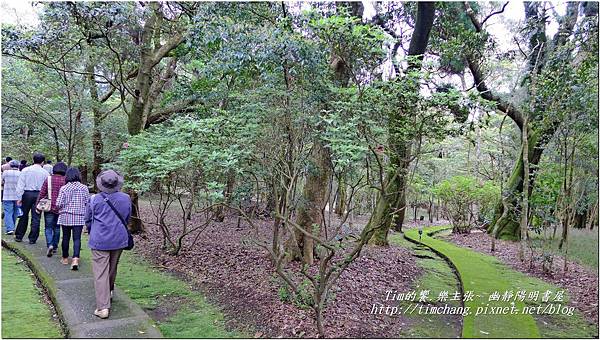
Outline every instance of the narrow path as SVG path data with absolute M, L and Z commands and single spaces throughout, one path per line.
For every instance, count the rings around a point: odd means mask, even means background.
M 45 256 L 45 243 L 42 236 L 37 244 L 31 245 L 26 242 L 15 243 L 13 237 L 6 237 L 2 241 L 3 246 L 12 250 L 27 261 L 37 276 L 48 290 L 49 294 L 68 329 L 70 338 L 158 338 L 162 336 L 154 325 L 152 320 L 145 312 L 117 287 L 115 288 L 110 317 L 106 319 L 100 319 L 93 315 L 95 307 L 95 298 L 90 258 L 83 255 L 80 264 L 80 270 L 71 272 L 70 267 L 60 264 L 60 255 L 49 258 Z M 82 249 L 86 245 L 82 239 Z
M 502 294 L 506 291 L 516 292 L 520 290 L 531 291 L 533 287 L 519 287 L 519 281 L 511 281 L 511 269 L 498 262 L 494 257 L 483 255 L 467 249 L 459 247 L 444 241 L 431 237 L 432 234 L 449 228 L 445 226 L 425 228 L 422 238 L 420 239 L 416 228 L 409 229 L 405 233 L 406 238 L 415 242 L 424 244 L 449 260 L 457 270 L 461 279 L 463 293 L 473 292 L 473 299 L 464 302 L 465 307 L 469 307 L 470 312 L 463 320 L 462 338 L 540 338 L 540 332 L 532 315 L 521 313 L 527 305 L 518 299 L 507 301 L 502 301 Z M 489 296 L 496 291 L 501 295 L 499 301 L 489 301 Z M 480 314 L 476 315 L 478 309 Z

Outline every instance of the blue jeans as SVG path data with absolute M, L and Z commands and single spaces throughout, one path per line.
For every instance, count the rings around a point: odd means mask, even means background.
M 16 201 L 3 201 L 3 207 L 5 216 L 4 219 L 5 224 L 6 232 L 13 231 L 15 231 L 15 229 L 17 218 L 18 210 L 17 206 Z
M 79 258 L 80 254 L 81 242 L 81 238 L 83 226 L 67 226 L 63 225 L 62 228 L 63 233 L 62 244 L 61 243 L 62 249 L 62 258 L 69 258 L 69 245 L 72 232 L 73 238 L 73 257 Z
M 55 250 L 57 250 L 60 237 L 60 226 L 57 225 L 58 218 L 58 214 L 50 212 L 44 212 L 45 230 L 45 235 L 46 239 L 47 247 L 53 246 Z

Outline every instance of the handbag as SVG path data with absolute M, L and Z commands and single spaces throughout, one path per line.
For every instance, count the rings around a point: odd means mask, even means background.
M 132 236 L 128 228 L 127 229 L 127 224 L 124 219 L 119 213 L 112 203 L 104 193 L 100 193 L 103 198 L 104 202 L 106 202 L 116 215 L 122 223 L 127 233 L 128 237 L 128 243 L 124 250 L 129 250 L 133 249 L 134 245 L 134 241 Z
M 36 205 L 36 209 L 42 212 L 49 212 L 51 209 L 52 197 L 52 193 L 51 176 L 49 176 L 47 181 L 48 191 L 48 198 L 41 199 Z

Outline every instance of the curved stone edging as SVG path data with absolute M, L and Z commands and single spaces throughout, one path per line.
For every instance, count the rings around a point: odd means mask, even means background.
M 404 238 L 409 242 L 427 247 L 429 249 L 444 260 L 450 267 L 455 275 L 457 279 L 461 295 L 462 297 L 464 294 L 464 289 L 461 276 L 456 266 L 451 259 L 441 252 L 434 248 L 417 240 L 418 239 L 412 239 L 406 235 L 405 231 Z M 431 236 L 453 228 L 451 227 L 445 227 L 438 230 L 434 230 L 425 234 L 428 236 Z M 464 303 L 461 299 L 461 306 L 464 307 Z
M 60 326 L 65 338 L 69 338 L 69 329 L 67 326 L 63 312 L 57 300 L 54 286 L 52 281 L 47 274 L 40 270 L 28 256 L 20 249 L 11 245 L 3 239 L 2 239 L 1 243 L 3 247 L 24 261 L 35 277 L 40 284 L 44 292 L 49 298 L 57 314 Z
M 100 319 L 93 315 L 95 300 L 93 281 L 90 260 L 83 258 L 80 263 L 80 271 L 70 271 L 55 258 L 49 258 L 45 256 L 45 245 L 33 245 L 2 239 L 2 246 L 12 251 L 26 262 L 36 277 L 46 290 L 58 314 L 66 336 L 76 338 L 161 338 L 162 335 L 152 320 L 139 306 L 117 287 L 115 289 L 110 318 L 106 319 Z
M 464 293 L 462 285 L 462 281 L 460 275 L 460 273 L 451 259 L 441 252 L 434 248 L 426 244 L 421 242 L 416 239 L 413 239 L 407 236 L 405 231 L 404 238 L 410 242 L 416 244 L 421 245 L 426 247 L 445 260 L 450 266 L 458 279 L 461 290 L 461 294 Z M 451 227 L 444 227 L 437 230 L 434 230 L 426 233 L 427 236 L 431 236 L 453 228 Z
M 469 290 L 483 295 L 476 295 L 477 299 L 463 302 L 463 306 L 469 306 L 472 314 L 475 308 L 484 305 L 481 299 L 491 292 L 482 287 L 490 280 L 480 277 L 483 273 L 496 271 L 489 265 L 496 265 L 490 259 L 475 257 L 471 259 L 468 267 L 465 262 L 459 261 L 461 256 L 469 254 L 469 250 L 458 247 L 438 239 L 432 238 L 431 235 L 447 230 L 447 226 L 425 228 L 423 236 L 428 238 L 422 241 L 420 240 L 416 229 L 411 229 L 404 233 L 405 239 L 427 247 L 448 261 L 456 271 L 460 284 L 462 294 L 465 296 L 466 285 L 462 270 L 468 271 L 473 276 L 468 278 Z M 483 314 L 476 318 L 473 314 L 463 317 L 463 338 L 479 338 L 483 337 L 500 338 L 540 338 L 539 330 L 532 315 L 489 315 Z M 481 270 L 475 272 L 469 271 L 469 268 L 480 266 Z M 499 280 L 498 285 L 510 285 L 510 283 Z M 458 258 L 453 260 L 451 255 L 443 253 L 443 251 L 453 254 Z M 440 249 L 436 249 L 435 245 L 439 245 Z M 523 303 L 517 302 L 517 306 Z

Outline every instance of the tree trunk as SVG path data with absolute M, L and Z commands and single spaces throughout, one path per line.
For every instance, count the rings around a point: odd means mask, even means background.
M 598 218 L 598 206 L 599 202 L 597 197 L 595 204 L 592 209 L 588 211 L 587 221 L 586 228 L 590 230 L 593 230 L 595 224 L 597 224 Z
M 228 205 L 230 204 L 236 178 L 236 175 L 234 171 L 230 170 L 227 175 L 226 187 L 224 191 L 224 202 Z M 220 205 L 216 207 L 215 220 L 218 222 L 224 222 L 224 205 Z
M 143 115 L 144 111 L 144 105 L 151 83 L 151 67 L 147 61 L 149 50 L 149 46 L 142 46 L 141 53 L 141 60 L 136 81 L 135 92 L 135 96 L 132 101 L 132 105 L 128 117 L 128 131 L 131 136 L 137 135 L 142 132 L 145 124 Z M 139 202 L 137 192 L 131 191 L 130 193 L 132 204 L 132 211 L 129 228 L 134 233 L 140 233 L 144 231 L 144 227 L 141 219 L 138 214 L 139 210 Z M 149 41 L 145 43 L 149 45 Z
M 529 29 L 529 46 L 531 51 L 528 60 L 528 69 L 523 83 L 526 84 L 535 74 L 539 74 L 546 65 L 544 56 L 549 52 L 545 51 L 551 46 L 555 50 L 565 45 L 576 23 L 579 3 L 571 2 L 567 4 L 566 16 L 560 20 L 558 31 L 554 36 L 551 44 L 546 44 L 546 19 L 544 10 L 539 11 L 540 3 L 528 2 L 525 6 L 525 16 Z M 515 165 L 511 175 L 505 187 L 504 191 L 496 209 L 492 226 L 489 231 L 496 238 L 515 240 L 520 239 L 519 226 L 519 216 L 514 209 L 518 204 L 518 197 L 523 197 L 523 149 Z M 514 105 L 493 94 L 486 84 L 479 62 L 474 55 L 467 55 L 467 61 L 478 91 L 483 98 L 496 102 L 498 110 L 505 113 L 523 130 L 523 115 Z M 558 126 L 558 122 L 544 122 L 545 128 L 531 124 L 528 133 L 528 147 L 530 170 L 535 169 L 537 165 L 548 140 L 552 137 Z M 480 33 L 484 29 L 474 13 L 465 1 L 466 14 L 470 17 L 476 32 Z M 534 183 L 535 171 L 531 171 L 529 192 L 525 193 L 529 199 Z M 543 106 L 533 102 L 534 108 L 531 113 L 543 112 Z M 504 214 L 504 202 L 511 210 Z M 537 121 L 536 115 L 531 117 L 531 122 Z M 529 86 L 529 90 L 534 89 L 534 86 Z
M 88 60 L 87 71 L 89 73 L 88 77 L 88 84 L 92 105 L 93 122 L 92 131 L 93 162 L 92 165 L 92 179 L 94 191 L 97 191 L 97 187 L 95 179 L 101 171 L 101 165 L 103 162 L 102 154 L 103 148 L 102 135 L 100 129 L 100 125 L 102 121 L 102 112 L 100 106 L 101 104 L 99 98 L 97 85 L 93 74 L 95 70 L 94 63 L 92 60 Z
M 141 34 L 139 66 L 135 81 L 134 94 L 128 118 L 128 131 L 131 136 L 137 135 L 144 130 L 150 109 L 147 106 L 152 104 L 155 98 L 149 98 L 152 81 L 152 70 L 160 61 L 167 56 L 168 52 L 178 46 L 183 40 L 183 36 L 177 33 L 160 46 L 160 34 L 155 36 L 156 32 L 160 33 L 160 29 L 155 26 L 161 26 L 162 20 L 159 8 L 159 3 L 155 2 L 150 2 L 146 10 L 150 13 L 149 17 L 144 24 Z M 132 214 L 129 226 L 130 230 L 135 233 L 144 232 L 144 227 L 139 214 L 138 194 L 132 191 L 130 194 L 132 201 Z M 153 38 L 156 40 L 154 46 L 152 43 Z
M 563 221 L 563 227 L 561 240 L 557 249 L 562 250 L 563 245 L 567 243 L 568 231 L 569 226 L 572 219 L 574 219 L 576 210 L 575 208 L 572 196 L 573 177 L 574 161 L 574 157 L 575 145 L 573 145 L 573 150 L 570 156 L 570 166 L 568 178 L 567 177 L 567 170 L 569 166 L 568 162 L 567 149 L 568 145 L 567 140 L 565 137 L 565 171 L 564 188 L 563 186 L 564 194 L 564 209 L 565 215 Z M 565 265 L 565 271 L 566 269 L 566 263 Z
M 331 172 L 331 161 L 329 151 L 325 147 L 317 135 L 314 142 L 311 154 L 311 158 L 301 201 L 299 205 L 296 223 L 304 230 L 316 236 L 319 236 L 322 223 L 322 211 L 327 201 L 329 187 L 328 183 Z M 295 230 L 293 237 L 286 244 L 288 252 L 288 260 L 296 260 L 302 258 L 303 263 L 312 265 L 314 261 L 314 240 L 307 236 L 299 230 Z
M 270 214 L 270 213 L 274 211 L 276 207 L 276 194 L 275 190 L 276 190 L 275 186 L 271 183 L 268 188 L 268 194 L 267 192 L 265 211 Z
M 417 220 L 418 209 L 418 205 L 415 201 L 413 211 L 413 222 L 416 222 Z
M 60 151 L 59 138 L 57 132 L 56 127 L 53 127 L 52 129 L 55 145 L 55 156 L 56 162 L 60 162 L 61 160 L 60 155 Z
M 513 168 L 511 175 L 504 187 L 504 191 L 502 194 L 505 198 L 509 211 L 504 215 L 504 205 L 501 199 L 498 203 L 495 210 L 492 226 L 488 230 L 494 237 L 504 239 L 516 241 L 520 239 L 520 215 L 515 212 L 515 208 L 519 205 L 519 200 L 523 192 L 523 178 L 524 174 L 523 153 L 523 145 L 527 144 L 528 148 L 527 152 L 529 157 L 530 175 L 529 191 L 528 196 L 530 196 L 532 190 L 536 172 L 534 170 L 538 165 L 544 149 L 539 140 L 540 133 L 529 128 L 528 139 L 527 143 L 522 144 L 520 155 Z
M 387 181 L 383 186 L 377 197 L 375 209 L 363 231 L 363 235 L 369 239 L 369 244 L 380 245 L 388 245 L 388 234 L 391 227 L 395 225 L 395 230 L 401 232 L 406 210 L 406 201 L 404 189 L 405 187 L 404 181 L 406 177 L 404 173 L 406 169 L 403 167 L 399 169 L 389 171 L 386 177 Z
M 343 216 L 345 211 L 346 211 L 346 187 L 345 172 L 340 175 L 338 186 L 337 195 L 337 199 L 336 203 L 335 212 L 338 216 Z
M 332 168 L 330 150 L 325 147 L 318 134 L 314 138 L 308 171 L 301 201 L 299 205 L 296 223 L 304 230 L 316 236 L 320 235 L 324 209 L 329 200 L 329 184 Z M 296 229 L 286 244 L 288 252 L 288 259 L 294 260 L 299 258 L 298 250 L 301 250 L 303 263 L 312 265 L 314 261 L 314 240 Z M 338 87 L 347 87 L 350 80 L 350 71 L 346 63 L 334 53 L 331 56 L 330 67 L 333 71 L 333 79 Z M 342 3 L 342 6 L 350 6 L 350 14 L 361 19 L 363 7 L 360 2 L 354 3 Z M 285 77 L 287 87 L 288 71 L 284 65 Z
M 522 138 L 522 151 L 523 173 L 526 174 L 523 178 L 523 190 L 521 210 L 520 237 L 520 244 L 518 256 L 522 263 L 525 259 L 524 254 L 525 244 L 524 246 L 528 225 L 529 196 L 530 188 L 530 175 L 528 137 L 528 115 L 526 114 L 523 121 Z
M 88 185 L 89 185 L 88 170 L 88 168 L 86 164 L 82 164 L 79 168 L 81 174 L 82 182 L 83 184 Z M 94 181 L 95 183 L 95 179 L 94 177 Z
M 430 223 L 433 223 L 433 215 L 432 215 L 434 207 L 433 206 L 433 197 L 430 196 L 429 200 L 428 211 L 428 219 Z
M 403 99 L 397 112 L 390 115 L 388 126 L 389 136 L 388 142 L 391 151 L 390 160 L 392 169 L 387 172 L 382 188 L 383 192 L 379 193 L 375 209 L 363 232 L 369 238 L 369 243 L 379 245 L 388 245 L 387 236 L 391 227 L 395 226 L 396 230 L 401 231 L 406 207 L 406 177 L 408 173 L 409 159 L 411 151 L 411 142 L 405 138 L 401 132 L 404 127 L 404 117 L 411 115 L 413 104 L 410 99 Z M 419 2 L 416 21 L 409 47 L 408 56 L 418 57 L 410 60 L 407 71 L 419 71 L 421 67 L 421 61 L 427 46 L 435 12 L 435 2 Z M 403 94 L 404 98 L 418 96 L 418 79 L 406 78 L 395 80 L 407 82 L 407 89 L 413 96 Z

